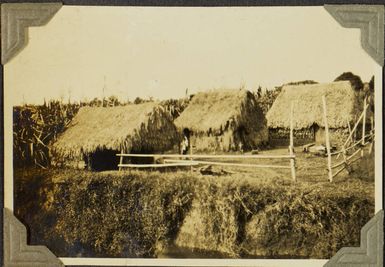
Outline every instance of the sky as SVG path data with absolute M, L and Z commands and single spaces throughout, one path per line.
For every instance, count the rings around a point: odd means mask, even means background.
M 377 64 L 360 46 L 360 29 L 349 29 L 341 27 L 327 12 L 323 7 L 195 7 L 103 7 L 63 6 L 46 26 L 29 28 L 29 42 L 26 48 L 5 65 L 5 90 L 11 96 L 13 105 L 25 103 L 38 104 L 50 99 L 61 99 L 68 101 L 90 100 L 96 97 L 115 95 L 122 100 L 132 100 L 136 97 L 162 99 L 184 97 L 187 88 L 189 93 L 216 88 L 245 88 L 253 91 L 260 86 L 270 89 L 288 82 L 303 80 L 314 80 L 318 82 L 331 82 L 343 72 L 350 71 L 360 76 L 363 81 L 369 81 Z

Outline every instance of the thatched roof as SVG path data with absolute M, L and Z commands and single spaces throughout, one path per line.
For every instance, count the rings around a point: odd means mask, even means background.
M 234 129 L 241 124 L 246 125 L 252 124 L 252 128 L 266 128 L 266 121 L 262 111 L 254 97 L 250 92 L 242 89 L 219 89 L 209 91 L 196 93 L 187 107 L 175 121 L 175 125 L 180 129 L 187 128 L 195 132 L 222 132 L 230 127 Z
M 347 122 L 353 122 L 364 104 L 358 98 L 349 81 L 341 81 L 332 83 L 284 86 L 281 93 L 278 96 L 266 116 L 269 128 L 290 128 L 290 119 L 291 101 L 294 105 L 294 110 L 293 123 L 295 129 L 299 129 L 308 128 L 315 124 L 322 127 L 324 126 L 322 96 L 325 95 L 327 104 L 327 110 L 328 126 L 331 128 L 343 128 L 347 127 Z
M 86 153 L 91 153 L 99 149 L 121 150 L 122 147 L 126 151 L 134 150 L 139 151 L 162 151 L 172 148 L 173 144 L 178 141 L 178 133 L 170 115 L 164 111 L 162 107 L 156 103 L 145 103 L 142 104 L 112 107 L 82 107 L 64 132 L 53 145 L 53 151 L 62 156 L 76 157 Z

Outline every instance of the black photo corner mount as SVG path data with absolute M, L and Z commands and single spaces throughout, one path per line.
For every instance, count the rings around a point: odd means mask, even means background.
M 26 0 L 30 3 L 9 3 L 1 4 L 1 61 L 4 66 L 28 44 L 28 26 L 42 26 L 48 23 L 53 16 L 61 9 L 62 3 L 46 1 L 50 3 L 34 3 Z M 342 27 L 357 28 L 361 29 L 361 43 L 363 48 L 380 66 L 384 66 L 384 5 L 324 5 L 325 8 L 333 18 L 337 20 Z M 3 208 L 3 219 L 2 266 L 9 267 L 54 267 L 65 266 L 46 246 L 27 246 L 27 234 L 25 226 L 17 219 L 9 209 Z M 335 266 L 347 267 L 354 266 L 365 266 L 372 267 L 383 266 L 384 233 L 383 229 L 384 221 L 384 211 L 380 210 L 361 230 L 361 242 L 360 247 L 349 247 L 341 248 L 324 266 L 330 267 Z M 103 5 L 125 5 L 130 4 L 139 6 L 142 1 L 128 1 L 124 4 L 117 1 L 84 1 L 73 2 L 64 0 L 65 4 L 95 5 L 95 3 Z M 196 5 L 208 6 L 213 5 L 224 5 L 220 0 L 209 3 L 205 1 L 196 1 Z M 147 1 L 145 5 L 157 5 L 167 4 L 167 2 Z M 289 1 L 289 5 L 308 4 L 303 2 Z M 238 1 L 244 5 L 249 3 L 254 6 L 256 2 Z M 183 1 L 172 1 L 177 5 L 183 6 Z M 185 1 L 187 6 L 193 6 L 192 1 Z M 278 5 L 280 1 L 269 1 L 273 5 Z M 3 65 L 1 67 L 1 80 L 3 83 Z M 268 5 L 267 2 L 262 1 L 259 5 Z M 2 181 L 2 192 L 4 192 L 4 181 Z M 4 86 L 2 82 L 2 93 L 3 97 Z M 233 3 L 226 1 L 229 7 Z M 321 5 L 316 0 L 312 2 Z M 4 207 L 3 198 L 1 207 Z

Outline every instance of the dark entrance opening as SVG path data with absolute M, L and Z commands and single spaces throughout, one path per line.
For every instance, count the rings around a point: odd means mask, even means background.
M 184 128 L 183 131 L 183 135 L 187 137 L 189 140 L 190 138 L 190 130 L 188 128 Z
M 105 150 L 97 150 L 89 155 L 85 157 L 84 161 L 85 161 L 89 170 L 98 171 L 114 170 L 118 170 L 119 158 L 119 157 L 115 155 L 120 153 L 119 151 L 115 150 L 103 149 Z
M 235 137 L 234 139 L 235 143 L 235 147 L 238 148 L 236 149 L 241 151 L 245 150 L 249 150 L 250 148 L 250 146 L 248 142 L 247 141 L 247 131 L 245 127 L 241 125 L 242 126 L 239 126 L 235 132 Z

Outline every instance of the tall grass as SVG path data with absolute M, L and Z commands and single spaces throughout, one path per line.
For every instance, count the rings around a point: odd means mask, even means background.
M 328 258 L 344 246 L 358 246 L 360 229 L 374 214 L 374 186 L 372 181 L 354 178 L 341 182 L 329 183 L 299 182 L 294 184 L 290 180 L 270 179 L 251 180 L 234 174 L 221 176 L 202 176 L 188 172 L 107 172 L 99 173 L 69 170 L 44 171 L 40 169 L 39 174 L 26 171 L 16 173 L 15 180 L 24 181 L 20 188 L 24 188 L 24 194 L 20 194 L 17 207 L 23 207 L 22 202 L 38 198 L 43 204 L 28 210 L 16 209 L 19 216 L 32 226 L 46 230 L 35 231 L 31 229 L 32 236 L 36 243 L 44 243 L 60 256 L 147 257 L 155 257 L 164 252 L 169 245 L 220 252 L 232 258 L 247 257 L 278 257 Z M 28 189 L 35 178 L 45 180 L 34 197 Z
M 49 147 L 50 142 L 56 139 L 58 135 L 62 132 L 77 112 L 80 107 L 80 104 L 64 104 L 60 101 L 51 101 L 47 104 L 45 103 L 42 105 L 27 105 L 14 107 L 13 112 L 13 148 L 14 164 L 16 167 L 23 166 L 37 166 L 43 168 L 50 166 Z

